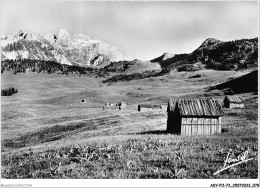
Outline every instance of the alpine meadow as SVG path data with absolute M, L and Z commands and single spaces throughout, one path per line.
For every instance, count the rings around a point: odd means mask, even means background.
M 224 15 L 227 20 L 236 20 L 234 15 L 231 19 L 226 12 L 244 10 L 248 6 L 257 7 L 257 4 L 243 2 L 246 6 L 238 6 L 239 2 L 180 2 L 129 2 L 129 9 L 134 15 L 119 13 L 119 9 L 124 9 L 126 2 L 89 2 L 81 1 L 81 8 L 75 8 L 79 3 L 75 3 L 68 10 L 76 9 L 76 13 L 70 12 L 71 20 L 59 20 L 59 14 L 53 14 L 57 20 L 52 28 L 43 22 L 46 29 L 39 33 L 40 25 L 31 28 L 8 31 L 7 24 L 1 39 L 1 178 L 6 179 L 258 179 L 258 33 L 253 33 L 249 36 L 238 30 L 234 31 L 231 27 L 219 21 L 220 28 L 212 26 L 215 18 L 221 20 Z M 206 13 L 199 19 L 184 16 L 185 7 L 191 7 Z M 235 6 L 227 6 L 219 17 L 213 12 L 205 11 L 210 7 L 221 8 L 222 4 Z M 187 49 L 191 49 L 187 41 L 195 41 L 199 41 L 193 49 L 177 53 L 176 48 L 187 45 Z M 180 7 L 178 13 L 183 15 L 171 21 L 169 14 L 175 14 L 173 6 Z M 205 29 L 199 37 L 201 20 L 211 23 L 206 26 L 214 29 Z M 171 46 L 178 46 L 170 51 L 163 40 L 171 41 L 171 36 L 177 43 L 171 42 Z M 138 43 L 134 41 L 124 44 L 120 40 L 130 41 L 134 37 L 144 38 Z M 80 20 L 80 31 L 76 33 L 73 29 L 76 20 Z M 96 30 L 97 36 L 88 36 L 88 28 L 90 35 L 92 25 Z M 144 60 L 138 56 L 143 50 L 149 59 Z M 88 5 L 98 11 L 97 15 L 88 11 Z M 105 29 L 106 23 L 97 19 L 106 20 L 112 26 Z M 33 23 L 34 17 L 19 24 Z M 238 17 L 238 23 L 244 24 L 247 20 Z M 67 9 L 64 0 L 60 14 Z M 165 30 L 170 28 L 177 24 L 169 35 Z M 8 8 L 8 3 L 4 0 L 2 9 Z M 138 23 L 139 30 L 129 25 Z M 189 27 L 189 23 L 197 23 L 196 27 Z M 7 19 L 7 13 L 3 12 L 3 20 Z M 252 11 L 248 8 L 246 15 L 251 15 Z M 228 34 L 235 36 L 227 41 Z M 64 29 L 58 29 L 63 22 Z M 185 28 L 185 32 L 180 32 L 181 27 Z M 102 13 L 103 8 L 108 6 L 107 10 Z M 81 18 L 73 18 L 80 13 Z M 113 30 L 114 35 L 109 34 L 109 30 Z M 30 6 L 22 10 L 31 10 Z M 245 31 L 250 28 L 244 26 Z M 174 37 L 178 31 L 178 38 Z M 182 27 L 179 23 L 187 25 Z M 195 15 L 196 11 L 189 14 Z M 135 18 L 140 15 L 140 20 Z M 228 32 L 225 27 L 230 27 Z

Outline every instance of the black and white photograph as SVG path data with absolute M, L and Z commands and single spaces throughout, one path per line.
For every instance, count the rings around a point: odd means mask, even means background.
M 259 1 L 101 1 L 69 0 L 0 0 L 1 62 L 1 187 L 125 187 L 259 187 L 258 174 L 258 47 L 259 25 Z

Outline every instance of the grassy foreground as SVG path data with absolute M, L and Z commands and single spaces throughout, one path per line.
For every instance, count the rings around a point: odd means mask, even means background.
M 256 145 L 257 136 L 227 136 L 224 134 L 220 136 L 196 137 L 190 137 L 166 135 L 161 136 L 159 135 L 151 137 L 138 135 L 133 138 L 123 139 L 116 143 L 115 140 L 101 143 L 83 143 L 76 145 L 72 145 L 65 147 L 48 149 L 43 151 L 32 150 L 10 153 L 2 156 L 2 166 L 3 164 L 2 174 L 2 178 L 86 178 L 168 178 L 257 178 L 258 173 L 256 173 L 258 168 L 257 163 L 257 143 Z M 232 149 L 234 155 L 239 155 L 242 151 L 249 150 L 249 158 L 254 157 L 255 159 L 222 172 L 215 176 L 212 174 L 222 167 L 228 152 L 227 148 Z

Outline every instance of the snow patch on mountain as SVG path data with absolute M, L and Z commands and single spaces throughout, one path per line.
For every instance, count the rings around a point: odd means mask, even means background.
M 72 36 L 72 40 L 74 41 L 78 40 L 87 41 L 97 41 L 99 40 L 94 37 L 90 36 L 89 36 L 82 34 L 76 34 Z
M 55 35 L 51 34 L 52 33 L 48 33 L 44 35 L 44 38 L 49 42 L 52 44 L 56 42 Z
M 125 60 L 129 61 L 134 59 L 129 55 L 123 52 L 118 48 L 110 44 L 104 43 L 105 42 L 100 42 L 98 46 L 98 49 L 100 53 L 105 55 L 111 58 L 112 61 L 118 61 Z
M 26 51 L 10 51 L 12 52 L 7 52 L 2 55 L 7 59 L 13 60 L 20 59 L 27 59 L 29 57 L 29 53 Z
M 5 47 L 9 45 L 12 45 L 18 41 L 18 39 L 10 35 L 4 36 L 5 35 L 1 35 L 1 47 Z
M 54 50 L 52 51 L 51 52 L 56 60 L 58 62 L 62 64 L 72 65 L 64 55 L 62 55 L 56 51 Z
M 60 29 L 57 35 L 57 40 L 60 41 L 67 41 L 71 40 L 71 37 L 68 31 L 64 29 Z

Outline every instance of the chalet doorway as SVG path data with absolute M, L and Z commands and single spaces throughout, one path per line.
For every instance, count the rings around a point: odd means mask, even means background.
M 181 134 L 181 117 L 176 115 L 177 114 L 171 113 L 169 111 L 168 115 L 167 126 L 167 132 L 177 134 Z

